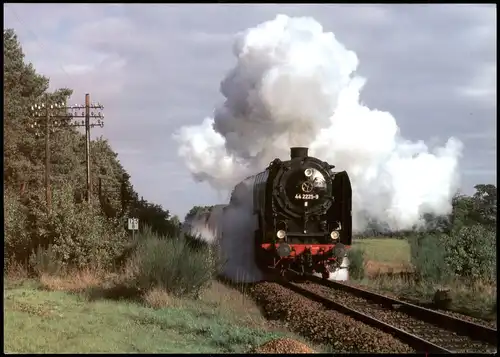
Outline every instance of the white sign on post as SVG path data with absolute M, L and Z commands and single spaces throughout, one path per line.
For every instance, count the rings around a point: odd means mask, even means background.
M 139 222 L 138 218 L 129 218 L 128 221 L 128 230 L 130 230 L 135 231 L 139 229 Z

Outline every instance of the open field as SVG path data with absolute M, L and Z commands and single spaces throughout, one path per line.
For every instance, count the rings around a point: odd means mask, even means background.
M 410 260 L 410 246 L 406 240 L 394 239 L 375 238 L 371 239 L 354 240 L 353 248 L 358 248 L 364 250 L 366 276 L 373 277 L 379 274 L 392 273 L 397 273 L 403 271 L 407 271 L 411 269 Z
M 435 293 L 439 289 L 445 289 L 449 291 L 449 295 L 452 300 L 448 308 L 449 310 L 488 320 L 496 320 L 496 285 L 486 284 L 480 281 L 476 282 L 451 281 L 445 284 L 433 284 L 426 282 L 415 282 L 410 275 L 404 273 L 412 271 L 410 246 L 406 240 L 377 238 L 378 239 L 366 239 L 358 240 L 353 243 L 353 248 L 360 248 L 364 250 L 365 278 L 350 282 L 360 284 L 379 291 L 400 297 L 415 303 L 425 304 L 432 304 Z
M 410 247 L 407 241 L 402 239 L 373 238 L 371 239 L 365 239 L 355 240 L 352 247 L 359 247 L 365 251 L 365 256 L 367 260 L 379 262 L 400 263 L 410 263 Z
M 95 278 L 63 279 L 46 277 L 40 281 L 6 282 L 4 293 L 5 305 L 4 309 L 5 351 L 17 353 L 85 353 L 96 352 L 205 353 L 246 352 L 274 338 L 287 336 L 300 341 L 295 335 L 278 328 L 270 326 L 262 316 L 257 306 L 243 294 L 218 283 L 213 283 L 198 300 L 174 298 L 159 290 L 153 290 L 144 295 L 140 301 L 104 299 L 103 289 L 100 294 Z

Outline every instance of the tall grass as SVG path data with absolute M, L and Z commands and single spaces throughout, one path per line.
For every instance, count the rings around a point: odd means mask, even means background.
M 446 263 L 446 249 L 443 238 L 439 235 L 435 234 L 415 234 L 409 238 L 411 257 L 411 262 L 414 267 L 418 279 L 424 281 L 431 283 L 435 283 L 448 281 L 453 274 Z
M 349 260 L 349 274 L 350 278 L 355 280 L 362 279 L 365 274 L 364 250 L 360 248 L 351 248 L 348 252 L 347 256 Z
M 408 252 L 408 258 L 411 262 L 411 270 L 406 270 L 401 264 L 402 273 L 392 271 L 392 266 L 387 274 L 380 271 L 376 274 L 368 276 L 360 282 L 380 291 L 394 293 L 413 302 L 432 303 L 437 292 L 447 291 L 447 297 L 453 299 L 448 309 L 481 318 L 490 318 L 493 310 L 496 317 L 496 237 L 494 233 L 476 226 L 460 228 L 449 233 L 414 233 L 408 237 L 409 249 L 403 249 Z M 390 245 L 382 244 L 382 240 L 378 239 L 365 245 L 364 249 L 370 248 L 376 250 L 388 250 L 387 254 L 382 257 L 388 258 L 392 252 L 395 260 L 390 262 L 386 259 L 380 264 L 389 263 L 402 263 L 401 259 L 397 258 L 399 242 L 395 244 L 395 248 L 391 250 Z M 351 274 L 352 280 L 356 280 L 355 266 L 360 265 L 354 261 L 362 254 L 353 251 L 350 257 L 353 272 Z M 367 251 L 372 258 L 374 253 Z
M 209 285 L 218 270 L 218 262 L 212 248 L 208 246 L 204 247 L 193 247 L 189 239 L 183 236 L 175 237 L 168 237 L 160 236 L 150 230 L 146 229 L 137 236 L 135 249 L 127 263 L 127 269 L 129 277 L 135 286 L 142 291 L 147 291 L 156 288 L 162 289 L 175 296 L 199 297 L 203 289 Z
M 46 249 L 39 245 L 31 254 L 29 260 L 29 264 L 32 269 L 37 276 L 40 276 L 44 274 L 49 274 L 56 275 L 62 272 L 63 268 L 55 253 L 52 248 L 52 245 L 48 245 Z

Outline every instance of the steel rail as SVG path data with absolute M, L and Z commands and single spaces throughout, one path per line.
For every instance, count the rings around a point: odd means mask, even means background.
M 399 339 L 413 348 L 418 352 L 423 353 L 452 353 L 454 352 L 437 345 L 418 336 L 386 323 L 380 320 L 349 307 L 345 305 L 303 288 L 283 278 L 276 278 L 275 282 L 290 290 L 295 292 L 309 299 L 322 304 L 327 308 L 335 310 L 373 327 L 383 331 L 392 335 Z
M 426 322 L 456 333 L 470 337 L 472 339 L 486 343 L 495 346 L 497 345 L 497 330 L 492 328 L 461 319 L 456 317 L 403 301 L 371 291 L 339 282 L 335 281 L 325 280 L 315 276 L 307 275 L 305 280 L 327 287 L 342 290 L 346 292 L 374 302 L 387 308 L 400 311 Z

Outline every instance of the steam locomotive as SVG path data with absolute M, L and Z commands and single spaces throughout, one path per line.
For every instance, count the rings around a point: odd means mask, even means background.
M 320 274 L 324 279 L 335 278 L 332 274 L 347 266 L 346 250 L 352 243 L 352 224 L 351 209 L 352 191 L 349 176 L 345 171 L 334 172 L 335 166 L 314 157 L 308 156 L 308 147 L 292 147 L 290 160 L 282 161 L 277 158 L 262 172 L 254 176 L 253 197 L 253 211 L 258 220 L 258 227 L 254 235 L 256 264 L 262 269 L 277 269 L 283 273 L 290 271 L 300 274 Z

